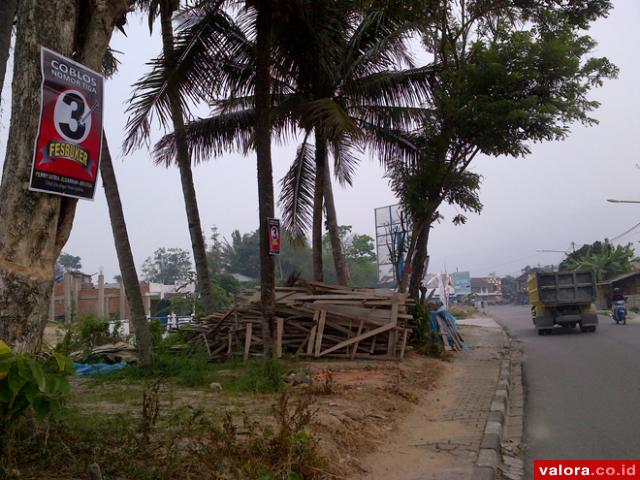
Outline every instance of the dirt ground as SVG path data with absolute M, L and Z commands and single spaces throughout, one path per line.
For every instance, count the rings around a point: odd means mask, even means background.
M 442 371 L 449 371 L 454 367 L 450 362 L 411 354 L 402 362 L 378 361 L 355 362 L 333 361 L 300 363 L 296 365 L 296 371 L 308 371 L 314 382 L 293 387 L 294 394 L 304 396 L 309 392 L 314 398 L 312 406 L 316 413 L 310 427 L 311 433 L 318 441 L 320 450 L 327 459 L 333 478 L 354 478 L 368 471 L 368 465 L 362 462 L 368 453 L 384 444 L 399 424 L 413 412 L 418 404 L 424 402 L 430 390 L 434 388 Z M 175 385 L 163 385 L 160 394 L 160 414 L 167 415 L 179 409 L 202 410 L 221 416 L 223 412 L 230 412 L 240 417 L 247 413 L 252 420 L 267 421 L 277 396 L 271 394 L 257 395 L 213 390 L 205 388 L 193 389 L 179 387 Z M 98 411 L 108 414 L 114 414 L 126 410 L 135 414 L 141 408 L 142 384 L 101 383 L 89 378 L 77 377 L 72 380 L 72 404 L 87 413 Z M 234 375 L 221 369 L 220 375 Z

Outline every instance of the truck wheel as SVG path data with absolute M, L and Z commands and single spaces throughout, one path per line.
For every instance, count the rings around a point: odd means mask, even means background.
M 589 331 L 592 333 L 596 332 L 596 328 L 598 328 L 594 325 L 595 326 L 591 326 Z

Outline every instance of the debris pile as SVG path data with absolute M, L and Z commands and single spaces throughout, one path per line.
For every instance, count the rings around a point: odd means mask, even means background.
M 444 308 L 439 309 L 431 312 L 430 320 L 432 333 L 433 331 L 440 339 L 443 345 L 445 351 L 457 351 L 467 349 L 468 347 L 459 333 L 456 326 L 456 318 Z
M 411 331 L 409 322 L 412 318 L 407 309 L 411 304 L 407 296 L 387 289 L 368 289 L 344 287 L 317 282 L 299 282 L 293 287 L 277 287 L 274 320 L 272 328 L 275 355 L 292 354 L 311 357 L 370 358 L 400 359 L 404 357 L 408 337 Z M 217 359 L 240 353 L 245 357 L 263 355 L 262 316 L 260 306 L 260 290 L 256 289 L 238 297 L 233 308 L 205 317 L 202 326 L 186 328 L 195 333 L 195 338 L 203 341 L 211 359 Z

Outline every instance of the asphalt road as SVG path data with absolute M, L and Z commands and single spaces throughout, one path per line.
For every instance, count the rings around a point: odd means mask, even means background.
M 640 319 L 630 321 L 625 325 L 618 325 L 602 316 L 596 333 L 581 333 L 578 328 L 573 330 L 556 328 L 551 336 L 539 336 L 533 327 L 528 306 L 499 306 L 489 310 L 496 321 L 505 327 L 512 337 L 520 341 L 524 354 L 524 379 L 526 396 L 525 413 L 525 441 L 528 446 L 526 471 L 532 473 L 532 459 L 640 459 Z

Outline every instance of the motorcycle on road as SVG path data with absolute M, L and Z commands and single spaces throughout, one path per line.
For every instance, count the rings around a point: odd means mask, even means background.
M 623 323 L 621 324 L 626 324 L 627 312 L 624 300 L 619 300 L 614 302 L 613 301 L 611 316 L 613 320 L 614 320 L 616 324 Z

